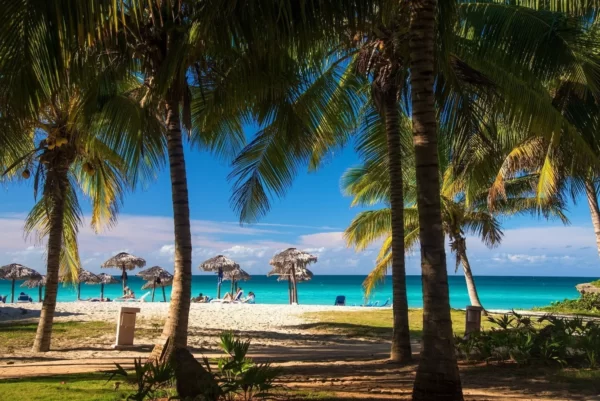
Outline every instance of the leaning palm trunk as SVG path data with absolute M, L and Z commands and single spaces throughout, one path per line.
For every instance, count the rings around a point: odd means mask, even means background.
M 474 279 L 472 273 L 470 265 L 466 252 L 461 252 L 460 258 L 461 260 L 464 272 L 466 284 L 471 305 L 481 307 L 483 308 L 481 302 L 479 298 Z
M 46 290 L 33 347 L 33 352 L 46 352 L 50 350 L 52 332 L 53 320 L 56 305 L 60 263 L 64 229 L 63 222 L 67 181 L 67 168 L 63 168 L 53 173 L 49 172 L 45 186 L 56 194 L 52 199 L 52 209 L 50 214 L 49 229 L 47 248 L 47 259 Z M 56 180 L 56 182 L 50 178 L 51 174 Z
M 407 362 L 412 359 L 408 315 L 408 306 L 406 288 L 404 245 L 404 207 L 402 166 L 401 162 L 402 154 L 397 105 L 395 88 L 385 95 L 384 105 L 386 133 L 388 154 L 388 168 L 390 183 L 390 197 L 392 240 L 392 279 L 393 301 L 393 332 L 390 359 L 396 362 Z
M 595 234 L 596 241 L 598 253 L 600 254 L 600 207 L 599 207 L 596 189 L 594 183 L 591 179 L 585 179 L 585 188 L 593 226 Z
M 169 315 L 163 331 L 163 338 L 170 338 L 171 346 L 178 347 L 187 347 L 187 335 L 191 293 L 192 265 L 192 250 L 189 207 L 187 181 L 179 113 L 179 105 L 178 98 L 171 91 L 167 105 L 167 116 L 166 120 L 167 128 L 168 150 L 170 169 L 174 218 L 175 249 L 174 262 L 174 274 L 170 304 Z
M 422 350 L 413 390 L 413 400 L 426 401 L 463 400 L 462 388 L 456 359 L 451 322 L 444 236 L 442 228 L 436 113 L 434 101 L 434 46 L 437 0 L 421 0 L 412 2 L 409 46 L 410 54 L 413 137 L 415 152 L 418 212 L 419 216 L 423 297 L 423 327 Z

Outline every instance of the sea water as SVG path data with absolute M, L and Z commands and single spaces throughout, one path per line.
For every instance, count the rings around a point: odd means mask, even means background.
M 554 301 L 577 297 L 576 284 L 590 281 L 593 279 L 578 277 L 521 277 L 499 276 L 481 276 L 475 278 L 477 287 L 482 304 L 489 309 L 525 309 L 537 306 L 545 306 Z M 298 284 L 298 296 L 300 304 L 321 305 L 332 305 L 337 295 L 346 295 L 346 305 L 362 305 L 365 301 L 361 284 L 366 276 L 345 275 L 315 275 L 311 281 Z M 276 277 L 254 276 L 250 281 L 239 283 L 246 295 L 249 291 L 255 292 L 257 303 L 270 304 L 288 304 L 288 282 L 277 282 Z M 451 306 L 455 308 L 464 308 L 469 302 L 464 277 L 459 275 L 450 275 L 449 280 Z M 216 297 L 217 278 L 213 275 L 193 275 L 192 288 L 192 295 L 197 296 L 201 293 L 212 297 Z M 407 276 L 408 302 L 410 307 L 422 307 L 421 280 L 420 276 Z M 386 280 L 372 295 L 369 301 L 384 304 L 391 296 L 391 277 Z M 65 286 L 61 284 L 58 291 L 58 302 L 76 301 L 78 295 L 73 284 Z M 138 298 L 149 290 L 140 290 L 144 282 L 132 272 L 128 280 L 128 285 Z M 100 286 L 81 284 L 81 299 L 100 296 Z M 104 295 L 112 299 L 122 295 L 121 283 L 112 285 L 105 285 Z M 18 287 L 23 282 L 16 282 L 16 293 L 27 292 L 36 302 L 38 298 L 38 290 Z M 0 281 L 0 295 L 10 294 L 10 281 Z M 221 297 L 230 290 L 230 282 L 226 281 L 222 284 Z M 155 294 L 155 302 L 163 301 L 162 289 L 157 288 Z M 165 287 L 166 298 L 169 299 L 171 287 Z M 150 295 L 145 300 L 150 301 Z

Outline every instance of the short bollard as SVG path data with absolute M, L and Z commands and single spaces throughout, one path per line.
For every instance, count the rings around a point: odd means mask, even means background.
M 466 317 L 465 336 L 471 333 L 475 332 L 479 332 L 481 329 L 481 320 L 483 308 L 481 307 L 468 305 L 466 308 Z
M 136 314 L 140 312 L 140 308 L 125 307 L 121 307 L 119 313 L 117 323 L 116 342 L 113 346 L 115 349 L 131 347 L 134 343 Z

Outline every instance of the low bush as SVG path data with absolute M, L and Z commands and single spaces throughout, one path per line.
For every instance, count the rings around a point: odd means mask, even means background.
M 258 364 L 246 356 L 250 346 L 250 341 L 243 341 L 236 338 L 232 332 L 223 332 L 220 337 L 220 347 L 224 355 L 215 361 L 217 368 L 213 370 L 208 359 L 204 358 L 205 369 L 219 385 L 220 390 L 218 395 L 210 394 L 201 399 L 216 399 L 226 401 L 251 401 L 265 399 L 273 396 L 272 391 L 277 387 L 275 382 L 281 371 L 267 363 Z M 175 370 L 169 362 L 150 362 L 142 363 L 140 358 L 134 361 L 134 370 L 130 373 L 117 363 L 116 369 L 106 373 L 110 375 L 109 381 L 117 377 L 123 377 L 135 389 L 126 400 L 139 401 L 154 399 L 159 396 L 165 396 L 174 391 Z M 168 399 L 180 399 L 177 397 L 171 397 Z
M 456 347 L 459 357 L 469 360 L 492 361 L 500 362 L 507 361 L 513 361 L 520 365 L 527 365 L 537 363 L 596 368 L 600 360 L 600 325 L 592 321 L 585 322 L 580 318 L 560 318 L 550 315 L 544 316 L 535 320 L 514 312 L 498 317 L 489 317 L 488 320 L 497 326 L 489 330 L 456 338 Z
M 567 313 L 589 315 L 600 315 L 600 293 L 584 293 L 577 299 L 565 299 L 562 301 L 551 302 L 550 306 L 533 308 L 536 310 L 557 313 Z

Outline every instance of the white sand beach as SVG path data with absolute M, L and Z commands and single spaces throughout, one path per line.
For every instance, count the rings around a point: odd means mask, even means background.
M 301 317 L 303 313 L 336 310 L 341 307 L 329 306 L 299 305 L 236 304 L 200 303 L 192 303 L 190 311 L 190 328 L 197 327 L 208 329 L 246 331 L 277 330 L 286 330 L 286 327 L 306 323 L 306 319 Z M 140 308 L 139 318 L 143 320 L 166 319 L 168 314 L 169 304 L 161 302 L 103 302 L 58 302 L 56 308 L 56 321 L 115 321 L 119 310 L 123 306 Z M 6 304 L 0 307 L 0 322 L 17 319 L 38 318 L 42 303 L 24 303 L 22 304 Z M 344 307 L 344 310 L 365 309 L 358 307 Z

